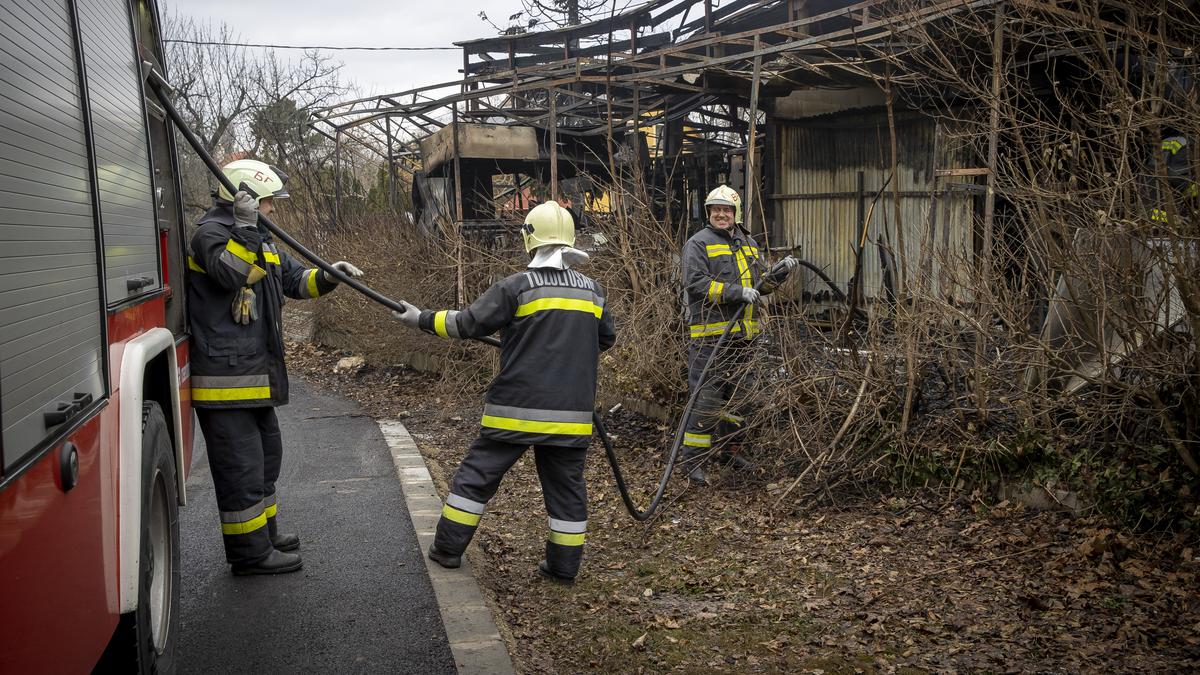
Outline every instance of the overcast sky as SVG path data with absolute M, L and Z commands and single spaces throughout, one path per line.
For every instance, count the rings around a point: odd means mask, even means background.
M 250 4 L 243 0 L 159 0 L 163 14 L 175 12 L 201 20 L 229 23 L 245 42 L 300 45 L 359 46 L 452 46 L 452 42 L 494 36 L 496 31 L 477 16 L 484 10 L 497 25 L 506 26 L 508 16 L 521 10 L 521 0 L 402 0 L 390 2 L 375 0 L 259 0 Z M 344 63 L 343 79 L 354 81 L 363 95 L 383 94 L 461 78 L 462 51 L 395 52 L 340 51 L 327 53 Z M 280 51 L 281 57 L 300 52 Z

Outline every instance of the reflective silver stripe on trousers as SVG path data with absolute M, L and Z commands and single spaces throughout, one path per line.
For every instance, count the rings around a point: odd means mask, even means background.
M 243 275 L 249 275 L 252 269 L 252 265 L 244 260 L 238 257 L 228 250 L 224 250 L 219 257 L 220 261 L 225 264 L 236 272 Z
M 523 408 L 493 404 L 485 404 L 484 411 L 484 416 L 490 416 L 532 421 L 590 424 L 592 420 L 592 411 L 572 411 Z
M 277 495 L 278 494 L 274 493 L 264 498 L 263 503 L 265 507 L 268 507 L 277 505 Z
M 549 526 L 552 531 L 568 534 L 581 534 L 586 533 L 587 521 L 566 521 L 553 518 L 549 518 Z
M 192 375 L 192 387 L 200 389 L 233 388 L 264 387 L 269 386 L 269 374 L 259 375 L 219 376 L 206 376 Z
M 577 299 L 591 302 L 602 308 L 604 304 L 604 298 L 589 290 L 561 287 L 541 287 L 522 292 L 518 297 L 518 305 L 522 305 L 538 299 L 549 298 L 558 298 Z
M 264 510 L 264 503 L 261 501 L 256 504 L 246 509 L 236 512 L 232 512 L 220 511 L 220 518 L 222 523 L 242 523 L 253 519 L 261 515 Z
M 487 505 L 452 493 L 447 496 L 446 504 L 450 506 L 469 513 L 479 515 L 483 514 L 486 506 Z
M 457 329 L 457 317 L 460 311 L 456 310 L 448 310 L 445 317 L 445 329 L 448 336 L 455 338 L 460 338 L 461 336 Z

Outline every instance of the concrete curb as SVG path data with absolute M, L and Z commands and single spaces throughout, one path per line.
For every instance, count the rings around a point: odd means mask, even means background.
M 379 425 L 395 464 L 408 509 L 434 591 L 457 670 L 464 675 L 487 674 L 507 675 L 514 672 L 511 658 L 465 557 L 461 569 L 448 570 L 429 560 L 424 554 L 433 540 L 442 505 L 424 460 L 415 442 L 402 423 L 394 420 L 378 420 Z

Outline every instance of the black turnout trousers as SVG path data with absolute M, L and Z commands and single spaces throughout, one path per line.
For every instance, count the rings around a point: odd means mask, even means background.
M 549 519 L 549 532 L 546 544 L 546 560 L 552 572 L 560 577 L 575 578 L 581 564 L 587 520 L 587 496 L 584 475 L 586 448 L 545 445 L 534 445 L 536 466 Z M 499 441 L 480 436 L 474 441 L 452 479 L 448 496 L 436 531 L 435 546 L 444 553 L 460 556 L 471 541 L 488 502 L 495 494 L 503 477 L 530 446 Z
M 224 544 L 228 562 L 232 564 L 253 564 L 267 557 L 272 551 L 271 541 L 277 530 L 277 501 L 275 484 L 281 470 L 282 444 L 279 424 L 274 407 L 253 408 L 195 408 L 204 437 L 219 510 Z

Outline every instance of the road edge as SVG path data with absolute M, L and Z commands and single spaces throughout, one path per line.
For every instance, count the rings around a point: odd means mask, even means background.
M 405 426 L 399 420 L 377 420 L 395 466 L 409 513 L 435 595 L 456 668 L 461 675 L 491 674 L 504 675 L 515 673 L 511 658 L 491 612 L 483 597 L 468 560 L 464 557 L 462 567 L 456 570 L 445 569 L 428 559 L 425 552 L 433 540 L 442 505 L 423 456 Z

